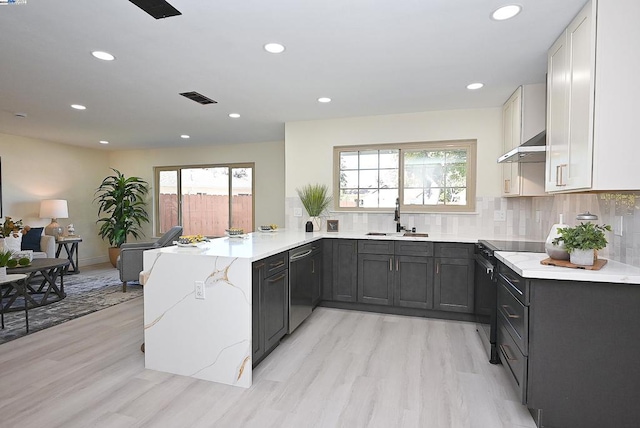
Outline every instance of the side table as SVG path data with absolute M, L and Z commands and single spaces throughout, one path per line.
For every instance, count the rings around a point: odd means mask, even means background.
M 79 237 L 64 237 L 56 240 L 57 247 L 56 254 L 56 258 L 60 257 L 61 250 L 64 248 L 66 253 L 66 257 L 70 263 L 65 270 L 65 274 L 75 274 L 79 273 L 78 252 L 79 254 L 78 245 L 83 240 Z
M 16 294 L 22 296 L 24 301 L 25 320 L 27 333 L 29 332 L 28 315 L 27 290 L 26 283 L 27 274 L 7 274 L 5 279 L 0 281 L 0 286 L 8 285 L 5 294 L 3 291 L 1 286 L 0 289 L 0 308 L 1 326 L 4 330 L 4 316 L 5 310 L 3 302 L 5 295 L 10 296 L 12 288 L 16 290 Z

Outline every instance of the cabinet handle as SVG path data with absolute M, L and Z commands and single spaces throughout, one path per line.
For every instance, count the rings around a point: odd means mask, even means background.
M 312 271 L 310 272 L 315 273 L 315 260 L 312 259 Z
M 389 271 L 393 271 L 393 259 L 391 256 L 389 259 Z
M 504 179 L 504 193 L 510 193 L 510 179 L 506 179 L 505 181 Z
M 563 171 L 567 164 L 562 164 L 557 166 L 556 167 L 556 186 L 563 187 L 561 186 L 566 186 L 566 183 L 564 181 L 564 176 Z
M 399 261 L 400 260 L 396 259 L 396 271 L 399 271 Z
M 507 360 L 512 361 L 517 361 L 517 358 L 516 358 L 512 356 L 513 354 L 509 346 L 501 343 L 500 348 L 506 356 Z
M 286 277 L 286 275 L 284 274 L 282 274 L 278 276 L 277 277 L 268 279 L 267 282 L 272 283 L 278 282 Z
M 508 318 L 520 318 L 520 316 L 512 311 L 512 308 L 508 305 L 501 305 L 504 310 L 507 314 Z
M 276 268 L 281 266 L 284 265 L 284 261 L 282 260 L 279 261 L 275 263 L 272 263 L 269 265 L 270 269 Z
M 437 263 L 436 266 L 436 274 L 439 274 L 439 271 L 440 263 Z
M 259 263 L 261 264 L 254 265 L 254 269 L 260 269 L 264 267 L 265 267 L 265 263 Z

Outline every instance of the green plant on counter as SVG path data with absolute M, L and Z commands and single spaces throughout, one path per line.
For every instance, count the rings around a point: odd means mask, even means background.
M 607 225 L 595 225 L 591 223 L 582 223 L 574 227 L 560 228 L 556 231 L 561 235 L 552 241 L 555 246 L 562 242 L 566 251 L 570 253 L 575 250 L 599 250 L 605 248 L 608 243 L 604 231 L 611 231 L 611 226 Z
M 297 193 L 300 198 L 303 205 L 310 217 L 319 217 L 323 212 L 327 210 L 333 198 L 328 193 L 329 191 L 327 186 L 323 184 L 309 184 L 300 189 L 296 189 Z

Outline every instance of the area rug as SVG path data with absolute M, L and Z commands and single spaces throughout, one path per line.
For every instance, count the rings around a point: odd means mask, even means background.
M 97 275 L 84 274 L 64 276 L 64 287 L 67 297 L 57 302 L 29 310 L 29 334 L 42 330 L 47 328 L 120 303 L 142 296 L 142 286 L 134 284 L 128 284 L 126 293 L 122 293 L 122 284 L 119 279 L 117 269 L 113 273 Z M 0 331 L 0 344 L 13 340 L 26 335 L 24 311 L 5 313 L 5 329 Z

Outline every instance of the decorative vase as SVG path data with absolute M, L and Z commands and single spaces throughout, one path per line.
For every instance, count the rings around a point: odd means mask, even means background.
M 549 257 L 553 259 L 560 260 L 569 260 L 571 255 L 566 251 L 563 243 L 556 245 L 552 244 L 553 240 L 560 236 L 557 229 L 569 227 L 568 225 L 563 223 L 563 214 L 559 214 L 559 223 L 553 225 L 545 242 L 545 250 Z
M 2 266 L 1 268 L 0 266 L 0 281 L 3 281 L 7 279 L 7 275 L 6 266 Z
M 310 220 L 313 224 L 313 231 L 316 232 L 321 231 L 322 229 L 322 222 L 321 217 L 313 216 L 309 218 L 311 219 Z
M 592 249 L 584 250 L 574 249 L 570 254 L 570 262 L 577 265 L 590 266 L 594 264 L 596 257 L 596 252 Z

